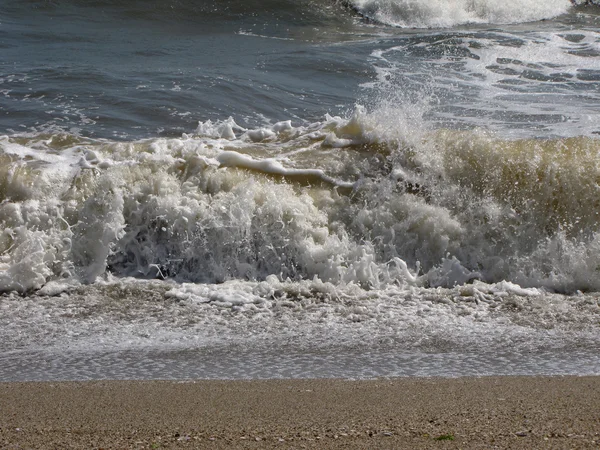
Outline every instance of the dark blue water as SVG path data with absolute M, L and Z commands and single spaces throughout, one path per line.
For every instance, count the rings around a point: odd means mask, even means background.
M 89 136 L 129 139 L 161 135 L 176 136 L 193 130 L 198 121 L 227 119 L 231 115 L 240 123 L 254 125 L 269 120 L 295 119 L 301 121 L 320 120 L 325 113 L 342 113 L 353 109 L 355 103 L 374 104 L 381 95 L 435 95 L 446 125 L 452 121 L 446 117 L 452 114 L 480 124 L 476 117 L 483 113 L 488 121 L 519 128 L 536 119 L 534 113 L 523 116 L 504 111 L 507 105 L 496 104 L 482 112 L 477 80 L 482 74 L 469 75 L 463 63 L 479 56 L 468 49 L 486 49 L 491 43 L 518 47 L 544 39 L 547 32 L 562 36 L 575 47 L 565 50 L 594 59 L 599 52 L 593 34 L 587 38 L 570 29 L 593 30 L 599 25 L 595 7 L 572 9 L 554 20 L 523 25 L 503 25 L 504 31 L 495 24 L 471 25 L 458 22 L 454 30 L 419 30 L 399 28 L 356 14 L 363 2 L 351 9 L 336 1 L 316 2 L 308 0 L 275 2 L 193 1 L 32 1 L 5 0 L 0 7 L 0 85 L 2 96 L 0 133 L 59 129 Z M 574 79 L 572 73 L 557 75 L 531 67 L 532 61 L 524 61 L 526 68 L 504 68 L 501 57 L 498 71 L 519 76 L 520 82 L 504 86 L 510 105 L 544 101 L 535 97 L 547 91 L 551 102 L 555 101 L 556 85 L 567 89 L 572 99 L 593 110 L 583 97 L 597 94 L 598 67 L 584 68 Z M 365 90 L 363 85 L 377 80 L 377 70 L 392 65 L 384 93 Z M 369 2 L 363 9 L 380 18 L 386 2 Z M 528 88 L 527 80 L 538 81 L 525 101 L 512 93 Z M 398 48 L 385 62 L 372 57 L 374 51 Z M 522 13 L 510 10 L 506 18 L 518 21 L 531 5 L 525 1 Z M 411 19 L 416 23 L 429 13 L 433 25 L 439 12 L 426 10 Z M 541 54 L 541 66 L 556 65 L 556 73 L 560 74 L 562 61 L 545 60 Z M 553 122 L 561 121 L 559 115 L 547 118 Z M 549 4 L 548 15 L 557 7 Z M 488 20 L 485 15 L 473 19 Z
M 1 106 L 3 132 L 47 129 L 52 126 L 93 136 L 127 138 L 180 134 L 193 129 L 199 120 L 223 119 L 233 115 L 242 122 L 255 123 L 263 116 L 270 118 L 321 118 L 326 111 L 336 112 L 353 105 L 360 82 L 374 76 L 368 62 L 369 47 L 343 43 L 354 36 L 344 34 L 355 30 L 354 19 L 344 8 L 331 3 L 325 11 L 315 11 L 305 2 L 274 2 L 257 4 L 233 2 L 41 2 L 7 1 L 0 7 L 1 83 L 4 94 Z

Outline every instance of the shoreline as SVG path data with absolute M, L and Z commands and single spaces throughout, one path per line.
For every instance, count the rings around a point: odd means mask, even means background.
M 74 382 L 0 382 L 0 448 L 344 448 L 587 448 L 597 448 L 600 443 L 600 376 L 506 376 L 474 378 L 407 378 L 364 380 L 318 379 L 232 381 L 96 381 Z

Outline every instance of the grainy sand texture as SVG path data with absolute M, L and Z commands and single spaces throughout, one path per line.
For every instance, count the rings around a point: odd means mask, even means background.
M 600 444 L 600 377 L 488 377 L 449 379 L 404 379 L 361 381 L 333 380 L 205 381 L 188 382 L 142 381 L 0 383 L 0 449 L 42 448 L 85 448 L 89 449 L 164 448 L 434 448 L 598 448 Z

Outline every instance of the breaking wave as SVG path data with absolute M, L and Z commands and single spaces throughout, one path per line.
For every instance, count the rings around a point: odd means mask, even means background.
M 543 2 L 536 0 L 508 0 L 500 2 L 493 0 L 458 0 L 449 2 L 445 0 L 352 0 L 350 3 L 354 9 L 366 17 L 387 25 L 411 28 L 448 28 L 459 25 L 483 23 L 498 24 L 508 24 L 539 21 L 556 17 L 569 11 L 574 6 L 570 0 L 551 0 Z
M 0 291 L 38 290 L 49 282 L 90 283 L 106 274 L 212 283 L 235 279 L 263 280 L 272 275 L 281 280 L 317 279 L 339 284 L 357 284 L 367 289 L 396 284 L 430 287 L 459 285 L 478 279 L 489 283 L 502 281 L 566 292 L 600 289 L 599 179 L 600 140 L 587 137 L 509 140 L 482 131 L 420 130 L 416 119 L 383 109 L 367 112 L 360 107 L 348 118 L 326 116 L 321 122 L 298 126 L 286 121 L 254 129 L 239 127 L 234 120 L 201 123 L 195 133 L 181 137 L 122 142 L 88 139 L 66 134 L 1 137 L 0 151 Z
M 506 24 L 532 22 L 554 18 L 579 5 L 599 5 L 597 0 L 508 0 L 501 2 L 489 0 L 333 0 L 326 2 L 310 0 L 254 1 L 227 0 L 218 2 L 208 1 L 174 0 L 167 2 L 153 0 L 141 2 L 121 2 L 110 0 L 87 2 L 79 0 L 69 0 L 61 3 L 36 1 L 18 2 L 11 0 L 3 7 L 10 13 L 15 11 L 50 10 L 67 6 L 84 7 L 82 11 L 98 9 L 104 14 L 116 15 L 132 20 L 171 21 L 206 23 L 221 22 L 225 27 L 228 22 L 258 22 L 275 26 L 286 24 L 323 25 L 329 23 L 342 23 L 351 20 L 351 14 L 344 14 L 341 8 L 346 7 L 366 18 L 385 25 L 413 28 L 447 28 L 467 24 L 487 23 L 492 24 Z

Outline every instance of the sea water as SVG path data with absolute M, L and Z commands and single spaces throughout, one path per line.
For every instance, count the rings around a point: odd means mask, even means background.
M 0 13 L 0 380 L 139 378 L 221 378 L 447 376 L 521 374 L 600 374 L 600 8 L 592 2 L 517 0 L 403 0 L 165 1 L 3 0 Z

